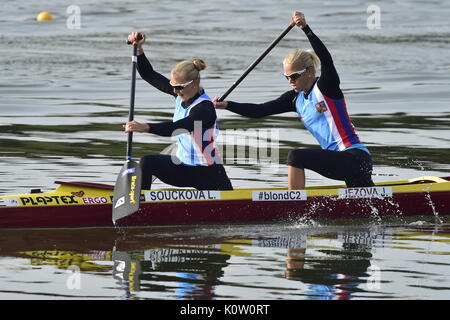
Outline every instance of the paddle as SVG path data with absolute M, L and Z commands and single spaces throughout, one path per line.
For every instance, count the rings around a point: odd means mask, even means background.
M 274 40 L 258 59 L 249 66 L 238 80 L 236 80 L 233 84 L 218 100 L 220 102 L 226 99 L 226 98 L 245 78 L 264 58 L 268 54 L 285 36 L 296 24 L 291 24 Z M 176 142 L 164 149 L 160 154 L 171 154 L 176 146 Z M 156 181 L 156 177 L 152 177 L 152 182 Z
M 231 87 L 220 97 L 218 101 L 220 102 L 226 99 L 227 96 L 237 87 L 254 68 L 258 65 L 271 50 L 276 46 L 295 25 L 296 24 L 291 24 L 275 39 L 263 53 L 255 62 L 251 64 L 239 79 L 235 81 Z
M 142 174 L 140 165 L 131 158 L 133 133 L 129 131 L 128 135 L 127 144 L 126 161 L 121 170 L 116 181 L 114 190 L 112 218 L 114 225 L 118 219 L 119 219 L 132 214 L 139 209 L 141 182 L 141 176 Z M 129 115 L 129 121 L 133 121 L 134 115 L 135 90 L 136 80 L 137 50 L 137 45 L 133 44 L 132 68 L 131 89 Z

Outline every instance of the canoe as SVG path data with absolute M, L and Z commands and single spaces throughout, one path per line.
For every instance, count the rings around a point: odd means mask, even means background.
M 117 221 L 117 226 L 147 226 L 222 223 L 234 223 L 280 221 L 294 222 L 309 219 L 359 218 L 366 217 L 378 218 L 386 216 L 413 216 L 422 215 L 431 216 L 450 215 L 450 177 L 439 177 L 427 176 L 411 179 L 377 183 L 375 187 L 347 188 L 343 185 L 336 185 L 309 187 L 304 190 L 289 190 L 281 188 L 238 189 L 231 191 L 206 191 L 183 189 L 142 190 L 140 210 L 133 214 Z M 48 192 L 33 190 L 28 194 L 0 196 L 0 228 L 69 228 L 92 227 L 112 227 L 112 200 L 114 186 L 87 182 L 66 182 L 56 181 L 57 188 Z

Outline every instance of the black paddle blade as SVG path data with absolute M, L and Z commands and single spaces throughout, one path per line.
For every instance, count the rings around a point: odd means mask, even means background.
M 128 160 L 121 169 L 115 185 L 113 201 L 113 220 L 114 224 L 120 219 L 136 212 L 139 208 L 141 185 L 141 168 L 139 164 L 132 160 Z
M 127 294 L 129 290 L 136 291 L 140 291 L 140 279 L 139 277 L 142 272 L 141 265 L 140 261 L 132 258 L 128 252 L 120 251 L 116 251 L 115 248 L 112 254 L 112 259 L 114 262 L 113 271 L 113 275 L 114 279 L 118 280 L 121 285 L 127 289 Z

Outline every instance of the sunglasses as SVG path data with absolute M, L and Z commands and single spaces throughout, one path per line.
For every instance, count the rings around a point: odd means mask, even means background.
M 298 71 L 292 73 L 288 75 L 284 74 L 284 75 L 289 82 L 289 80 L 296 81 L 307 69 L 306 67 L 305 69 Z
M 171 80 L 170 83 L 173 88 L 173 89 L 178 90 L 182 90 L 184 89 L 191 84 L 194 80 L 192 80 L 183 84 L 173 84 Z

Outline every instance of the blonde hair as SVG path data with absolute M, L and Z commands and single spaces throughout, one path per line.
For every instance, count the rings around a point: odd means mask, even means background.
M 200 77 L 200 71 L 206 69 L 206 65 L 204 61 L 200 59 L 194 59 L 191 61 L 183 61 L 179 63 L 173 68 L 171 72 L 172 74 L 176 74 L 188 81 L 193 80 L 199 79 Z
M 288 54 L 283 61 L 283 65 L 296 64 L 301 68 L 303 68 L 314 67 L 316 72 L 319 69 L 320 65 L 320 61 L 316 54 L 313 50 L 305 50 L 297 49 Z

